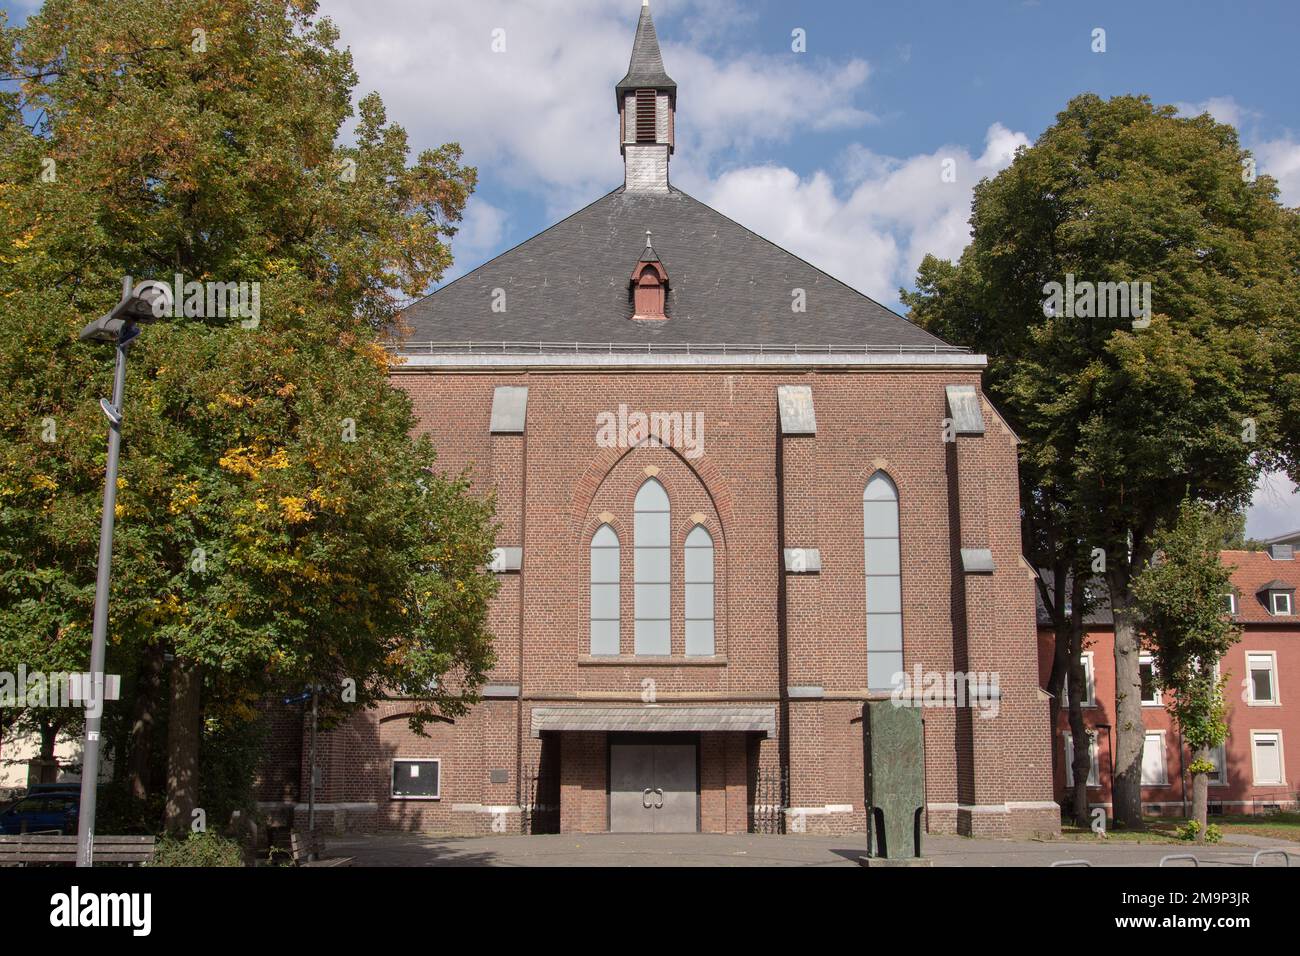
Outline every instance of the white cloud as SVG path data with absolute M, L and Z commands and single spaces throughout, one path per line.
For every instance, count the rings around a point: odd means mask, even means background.
M 1300 141 L 1283 138 L 1258 143 L 1251 148 L 1257 158 L 1258 172 L 1272 176 L 1278 181 L 1281 203 L 1291 207 L 1300 206 Z
M 1247 511 L 1246 536 L 1260 539 L 1268 539 L 1300 529 L 1300 498 L 1297 494 L 1297 486 L 1283 474 L 1279 472 L 1263 474 L 1256 487 L 1251 504 Z
M 1028 136 L 995 123 L 987 130 L 984 151 L 976 157 L 963 147 L 951 146 L 905 159 L 882 156 L 858 145 L 850 149 L 841 162 L 845 190 L 838 190 L 830 174 L 822 170 L 805 179 L 787 168 L 768 166 L 749 167 L 726 172 L 699 197 L 721 211 L 869 295 L 886 303 L 894 302 L 899 286 L 911 286 L 917 266 L 927 252 L 953 260 L 969 242 L 969 210 L 974 184 L 1009 165 L 1017 148 L 1029 144 Z M 944 161 L 953 160 L 954 182 L 943 181 Z
M 1241 144 L 1253 153 L 1257 161 L 1257 173 L 1270 175 L 1278 181 L 1281 202 L 1290 207 L 1300 206 L 1300 142 L 1288 135 L 1268 140 L 1258 134 L 1257 128 L 1264 115 L 1240 104 L 1231 96 L 1221 96 L 1194 103 L 1182 102 L 1174 104 L 1182 115 L 1193 116 L 1208 112 L 1218 122 L 1229 124 L 1237 128 Z
M 451 241 L 454 263 L 444 276 L 443 282 L 451 281 L 483 262 L 500 248 L 507 231 L 508 216 L 505 211 L 493 205 L 476 194 L 469 199 L 456 234 Z
M 425 146 L 456 139 L 464 147 L 467 161 L 489 171 L 498 184 L 542 196 L 552 216 L 569 212 L 622 181 L 614 84 L 626 72 L 638 8 L 599 0 L 559 0 L 537 5 L 498 0 L 430 6 L 423 0 L 372 0 L 366 3 L 324 0 L 321 11 L 335 20 L 353 54 L 363 93 L 377 88 L 393 118 L 406 126 L 414 144 Z M 868 80 L 869 66 L 862 59 L 833 63 L 732 51 L 709 56 L 698 49 L 730 0 L 684 0 L 655 5 L 656 13 L 682 14 L 693 42 L 685 46 L 662 43 L 668 71 L 690 96 L 678 127 L 680 150 L 703 170 L 719 155 L 790 137 L 801 129 L 824 130 L 872 123 L 872 115 L 851 102 Z M 504 29 L 505 52 L 492 52 L 493 30 Z
M 1174 104 L 1183 116 L 1197 116 L 1203 113 L 1209 113 L 1217 122 L 1231 125 L 1241 130 L 1245 122 L 1258 120 L 1260 114 L 1241 105 L 1231 96 L 1220 96 L 1197 102 L 1178 102 Z

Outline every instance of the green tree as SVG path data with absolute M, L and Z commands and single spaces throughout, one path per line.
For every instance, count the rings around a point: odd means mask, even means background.
M 1179 119 L 1174 108 L 1129 95 L 1106 100 L 1087 93 L 1073 99 L 1032 147 L 1020 151 L 1010 167 L 976 188 L 972 211 L 972 240 L 957 265 L 927 257 L 920 268 L 916 292 L 902 295 L 916 322 L 954 342 L 973 345 L 990 356 L 986 388 L 1022 438 L 1021 459 L 1031 485 L 1049 488 L 1075 520 L 1068 530 L 1107 585 L 1115 623 L 1116 701 L 1115 814 L 1126 825 L 1141 826 L 1140 779 L 1143 734 L 1138 671 L 1139 638 L 1131 585 L 1152 554 L 1154 532 L 1174 517 L 1185 494 L 1226 509 L 1244 508 L 1261 465 L 1290 459 L 1277 385 L 1296 369 L 1297 302 L 1292 290 L 1300 265 L 1298 213 L 1280 206 L 1274 179 L 1245 177 L 1236 131 L 1206 115 Z M 1118 288 L 1107 284 L 1150 283 L 1146 309 L 1118 308 Z M 1044 300 L 1068 282 L 1091 284 L 1094 295 L 1050 309 Z
M 349 54 L 311 0 L 110 0 L 97 4 L 50 0 L 20 28 L 0 27 L 0 74 L 13 82 L 0 93 L 0 372 L 8 384 L 0 402 L 0 641 L 22 656 L 18 641 L 61 634 L 69 660 L 86 660 L 106 434 L 97 399 L 109 392 L 112 357 L 77 342 L 79 326 L 115 301 L 123 273 L 141 279 L 255 283 L 261 298 L 234 317 L 187 298 L 183 315 L 152 324 L 131 348 L 111 604 L 109 668 L 139 676 L 132 753 L 145 754 L 161 687 L 170 688 L 167 822 L 173 830 L 186 826 L 198 791 L 198 753 L 204 725 L 253 720 L 255 702 L 273 688 L 322 684 L 326 711 L 365 706 L 386 691 L 419 692 L 416 724 L 438 713 L 456 715 L 473 700 L 493 657 L 484 619 L 495 581 L 485 570 L 493 540 L 492 503 L 472 495 L 467 476 L 439 474 L 428 440 L 411 438 L 416 424 L 407 396 L 390 386 L 381 334 L 394 324 L 397 302 L 424 291 L 452 261 L 448 244 L 476 178 L 454 144 L 423 152 L 408 164 L 408 140 L 373 93 L 360 100 L 350 141 L 341 138 L 357 83 Z M 157 675 L 163 653 L 173 658 L 169 674 Z
M 1208 780 L 1214 769 L 1209 754 L 1225 740 L 1227 732 L 1223 687 L 1228 675 L 1218 676 L 1218 663 L 1241 634 L 1225 611 L 1223 596 L 1232 592 L 1231 569 L 1221 563 L 1222 522 L 1206 505 L 1184 501 L 1174 522 L 1158 531 L 1153 540 L 1158 556 L 1133 585 L 1145 645 L 1153 652 L 1156 684 L 1172 694 L 1168 709 L 1182 730 L 1182 735 L 1194 758 L 1189 768 L 1193 781 L 1193 819 L 1198 822 L 1197 841 L 1203 843 L 1206 831 Z

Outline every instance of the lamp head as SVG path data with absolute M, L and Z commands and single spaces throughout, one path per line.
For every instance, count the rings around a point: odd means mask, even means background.
M 123 281 L 122 297 L 110 312 L 86 325 L 79 336 L 82 341 L 113 343 L 132 339 L 138 331 L 129 331 L 135 324 L 153 322 L 170 310 L 172 299 L 171 289 L 161 283 L 150 281 L 144 282 L 133 288 L 131 277 L 127 275 Z

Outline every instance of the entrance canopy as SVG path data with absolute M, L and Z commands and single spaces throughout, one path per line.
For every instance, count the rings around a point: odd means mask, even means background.
M 582 706 L 545 706 L 532 708 L 532 736 L 537 737 L 544 731 L 652 732 L 758 732 L 769 738 L 775 734 L 775 706 L 683 706 L 647 705 L 606 707 Z

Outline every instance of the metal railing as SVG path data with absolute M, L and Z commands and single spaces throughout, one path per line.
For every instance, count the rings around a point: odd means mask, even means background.
M 722 343 L 629 343 L 486 341 L 422 341 L 390 342 L 385 347 L 390 351 L 405 355 L 430 354 L 696 354 L 704 355 L 757 354 L 879 354 L 885 355 L 944 354 L 956 355 L 971 354 L 970 348 L 951 346 L 893 346 L 838 344 Z

